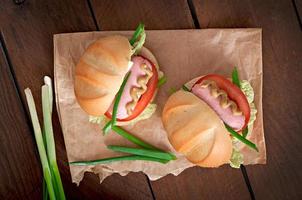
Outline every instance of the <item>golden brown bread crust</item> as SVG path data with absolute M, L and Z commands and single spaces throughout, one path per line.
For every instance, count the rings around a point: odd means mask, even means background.
M 75 80 L 74 84 L 76 97 L 82 109 L 90 115 L 99 116 L 105 113 L 111 104 L 115 96 L 119 89 L 125 75 L 128 71 L 128 64 L 131 58 L 131 46 L 127 38 L 122 36 L 115 35 L 113 36 L 104 37 L 94 42 L 88 47 L 76 66 L 75 75 Z
M 164 107 L 162 118 L 164 126 L 168 134 L 168 138 L 175 150 L 184 154 L 187 158 L 187 159 L 196 164 L 203 167 L 216 167 L 229 162 L 232 152 L 232 142 L 230 137 L 222 122 L 217 115 L 208 105 L 193 94 L 185 91 L 178 91 L 170 96 Z

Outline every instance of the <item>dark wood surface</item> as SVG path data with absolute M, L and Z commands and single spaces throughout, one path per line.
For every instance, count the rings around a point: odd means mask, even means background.
M 249 166 L 242 170 L 234 170 L 226 166 L 218 169 L 191 168 L 176 177 L 170 175 L 157 181 L 150 182 L 143 173 L 132 173 L 124 177 L 117 175 L 110 176 L 100 186 L 97 175 L 87 174 L 79 187 L 71 183 L 69 168 L 65 164 L 67 160 L 63 138 L 56 112 L 53 117 L 59 167 L 68 199 L 250 199 L 254 197 L 258 199 L 301 199 L 302 172 L 298 169 L 302 164 L 302 137 L 301 132 L 302 114 L 302 57 L 301 0 L 262 1 L 258 0 L 188 0 L 140 1 L 104 0 L 100 1 L 68 0 L 62 1 L 42 0 L 28 0 L 18 5 L 12 0 L 0 0 L 0 28 L 1 34 L 0 57 L 0 110 L 1 114 L 0 127 L 0 199 L 40 199 L 42 191 L 42 176 L 41 169 L 26 105 L 23 91 L 27 86 L 32 89 L 37 105 L 41 106 L 40 93 L 43 75 L 53 76 L 53 51 L 52 36 L 56 33 L 101 30 L 133 30 L 139 22 L 145 22 L 147 29 L 167 29 L 263 27 L 264 100 L 264 117 L 268 159 L 268 165 Z M 41 107 L 37 110 L 41 115 Z
M 268 159 L 267 165 L 251 166 L 247 166 L 247 172 L 256 198 L 263 199 L 298 199 L 302 197 L 302 191 L 296 187 L 302 182 L 302 173 L 300 170 L 302 163 L 302 137 L 301 133 L 302 93 L 297 91 L 301 91 L 302 81 L 302 34 L 299 23 L 297 19 L 297 15 L 294 11 L 294 6 L 291 1 L 283 0 L 278 1 L 268 0 L 264 2 L 260 0 L 247 1 L 207 0 L 209 1 L 195 0 L 196 12 L 202 28 L 212 28 L 223 27 L 227 28 L 236 27 L 261 27 L 263 30 L 263 63 L 264 73 L 263 96 L 264 117 L 265 135 Z

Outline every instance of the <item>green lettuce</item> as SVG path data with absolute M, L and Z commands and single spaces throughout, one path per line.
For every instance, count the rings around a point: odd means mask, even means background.
M 108 122 L 111 120 L 104 115 L 98 116 L 93 116 L 89 115 L 89 122 L 92 123 L 98 124 L 102 126 L 103 126 Z
M 242 80 L 241 82 L 240 80 L 240 86 L 241 86 L 240 88 L 247 98 L 249 104 L 253 102 L 254 100 L 254 91 L 250 83 L 248 83 L 250 82 L 246 80 Z
M 250 113 L 250 119 L 248 123 L 248 131 L 247 136 L 253 129 L 253 124 L 256 119 L 257 110 L 254 103 L 253 104 L 254 98 L 254 91 L 250 83 L 246 80 L 242 80 L 240 83 L 241 89 L 247 98 L 250 108 L 251 112 Z
M 242 153 L 237 149 L 236 144 L 238 141 L 237 139 L 233 137 L 232 139 L 233 145 L 233 149 L 231 158 L 229 163 L 231 167 L 236 168 L 240 168 L 240 165 L 243 164 L 243 158 L 244 158 Z
M 133 125 L 139 121 L 150 118 L 156 110 L 157 106 L 156 104 L 149 104 L 139 116 L 134 119 L 130 122 L 130 125 Z
M 240 87 L 247 99 L 251 110 L 250 119 L 248 123 L 248 130 L 247 135 L 251 134 L 250 133 L 253 129 L 253 124 L 256 119 L 257 110 L 254 103 L 253 104 L 254 98 L 254 91 L 250 83 L 246 80 L 242 80 L 241 82 L 240 80 Z M 243 164 L 244 157 L 243 155 L 238 148 L 238 144 L 237 143 L 239 142 L 236 138 L 232 137 L 233 149 L 231 158 L 229 163 L 231 167 L 236 168 L 240 168 L 240 165 Z

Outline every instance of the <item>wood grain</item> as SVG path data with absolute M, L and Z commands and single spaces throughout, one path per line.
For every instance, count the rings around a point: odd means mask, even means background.
M 296 7 L 297 17 L 300 24 L 301 29 L 302 31 L 302 0 L 293 0 L 294 6 Z
M 134 29 L 140 21 L 146 24 L 147 29 L 169 29 L 190 28 L 194 28 L 194 25 L 188 5 L 186 1 L 171 1 L 167 0 L 163 1 L 134 1 L 136 0 L 127 1 L 127 9 L 120 9 L 124 1 L 111 1 L 92 1 L 92 6 L 96 15 L 96 21 L 101 29 L 110 30 L 117 30 L 122 29 L 127 30 Z M 177 177 L 170 175 L 157 181 L 151 182 L 154 195 L 156 199 L 220 199 L 227 194 L 229 195 L 225 198 L 236 199 L 249 199 L 250 196 L 240 170 L 235 170 L 226 166 L 218 169 L 203 169 L 196 167 L 187 170 Z
M 13 70 L 15 74 L 17 83 L 20 89 L 23 102 L 24 100 L 23 88 L 30 87 L 36 100 L 38 112 L 41 114 L 41 87 L 44 75 L 49 75 L 53 78 L 53 34 L 67 32 L 91 31 L 96 30 L 87 2 L 80 0 L 55 1 L 47 0 L 42 1 L 34 0 L 29 0 L 20 5 L 16 5 L 12 0 L 2 0 L 0 6 L 0 25 L 4 40 L 7 47 Z M 95 199 L 101 197 L 108 199 L 151 199 L 152 195 L 145 176 L 139 173 L 131 174 L 125 177 L 117 176 L 110 177 L 100 186 L 98 177 L 87 173 L 79 188 L 71 182 L 69 167 L 65 164 L 67 160 L 63 138 L 56 111 L 53 118 L 58 163 L 62 177 L 67 199 Z M 42 183 L 42 178 L 39 163 L 31 160 L 37 160 L 39 156 L 28 153 L 23 149 L 28 149 L 29 152 L 34 152 L 36 148 L 32 145 L 34 141 L 31 135 L 25 133 L 20 136 L 22 128 L 26 131 L 26 124 L 19 122 L 24 115 L 17 114 L 20 118 L 15 129 L 11 129 L 12 132 L 8 143 L 0 146 L 0 152 L 6 152 L 5 159 L 0 160 L 0 166 L 7 167 L 0 173 L 11 172 L 0 179 L 0 188 L 4 185 L 9 185 L 9 190 L 1 189 L 1 193 L 5 198 L 18 199 L 20 195 L 33 193 L 32 188 L 39 188 Z M 5 97 L 2 108 L 11 107 L 9 103 L 14 101 L 9 99 L 14 99 L 18 102 L 18 97 L 9 96 L 10 92 L 5 92 Z M 6 122 L 12 126 L 15 123 L 11 112 Z M 18 177 L 23 170 L 28 173 L 22 179 L 18 186 Z M 18 113 L 21 107 L 14 106 L 14 112 Z M 17 164 L 18 160 L 24 161 L 24 165 Z M 1 137 L 9 135 L 8 129 Z M 13 185 L 17 185 L 18 190 L 13 190 Z M 25 141 L 23 145 L 17 145 L 23 140 Z M 18 151 L 21 147 L 21 153 L 13 153 Z M 5 183 L 8 181 L 12 182 L 9 184 Z M 25 161 L 32 161 L 30 164 Z M 2 119 L 7 115 L 2 115 Z M 41 190 L 37 193 L 41 195 Z M 3 101 L 3 96 L 0 100 Z M 0 81 L 2 84 L 2 77 Z M 6 165 L 7 162 L 11 163 Z
M 263 30 L 263 53 L 264 75 L 263 97 L 264 117 L 265 134 L 268 160 L 267 165 L 251 166 L 246 167 L 257 200 L 258 199 L 302 199 L 302 193 L 300 186 L 302 179 L 302 174 L 300 167 L 302 164 L 301 128 L 302 120 L 301 116 L 302 110 L 302 96 L 301 89 L 302 81 L 301 77 L 302 73 L 302 36 L 300 28 L 292 2 L 284 0 L 276 1 L 270 0 L 266 1 L 256 0 L 223 0 L 195 0 L 194 4 L 196 8 L 199 21 L 202 28 L 213 28 L 222 27 L 226 28 L 239 27 L 261 27 Z
M 0 90 L 2 93 L 0 100 L 0 148 L 0 183 L 0 199 L 25 199 L 38 198 L 41 190 L 41 172 L 37 155 L 36 147 L 31 130 L 27 123 L 26 116 L 19 98 L 8 63 L 5 57 L 4 51 L 1 41 L 0 44 Z
M 111 1 L 109 0 L 101 1 L 95 0 L 91 0 L 91 2 L 96 18 L 98 24 L 101 30 L 134 30 L 140 22 L 144 23 L 147 29 L 178 29 L 193 28 L 193 23 L 190 12 L 189 8 L 185 0 L 176 1 L 170 0 L 157 1 L 149 0 L 130 0 L 126 1 L 120 0 Z

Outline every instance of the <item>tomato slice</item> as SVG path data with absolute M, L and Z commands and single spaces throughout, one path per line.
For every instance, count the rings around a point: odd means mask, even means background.
M 250 109 L 249 104 L 246 97 L 239 87 L 232 83 L 231 81 L 220 75 L 214 74 L 209 74 L 199 79 L 199 80 L 193 85 L 198 84 L 205 80 L 211 80 L 215 82 L 219 88 L 223 90 L 227 93 L 229 98 L 236 103 L 239 108 L 242 112 L 245 117 L 245 123 L 241 130 L 244 130 L 246 127 L 249 121 L 250 117 Z
M 141 57 L 148 61 L 151 65 L 152 67 L 152 71 L 153 75 L 152 76 L 149 80 L 147 84 L 147 89 L 145 93 L 141 96 L 134 109 L 131 115 L 126 118 L 122 119 L 117 119 L 117 121 L 119 121 L 124 122 L 129 121 L 135 118 L 143 112 L 152 99 L 157 88 L 158 78 L 158 72 L 154 64 L 148 59 L 142 56 L 139 57 Z M 110 112 L 108 110 L 105 114 L 105 116 L 111 119 L 112 116 Z

